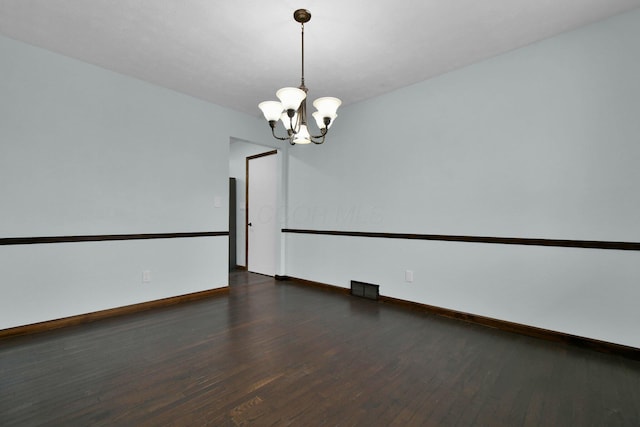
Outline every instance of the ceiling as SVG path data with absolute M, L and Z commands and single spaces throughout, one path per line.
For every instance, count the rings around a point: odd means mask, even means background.
M 275 91 L 284 86 L 298 86 L 300 79 L 300 26 L 292 19 L 294 9 L 307 8 L 312 14 L 312 20 L 305 27 L 305 75 L 310 97 L 333 96 L 341 98 L 346 105 L 385 93 L 610 16 L 640 7 L 640 0 L 317 0 L 34 0 L 0 0 L 0 34 L 249 114 L 260 117 L 257 102 L 275 98 Z

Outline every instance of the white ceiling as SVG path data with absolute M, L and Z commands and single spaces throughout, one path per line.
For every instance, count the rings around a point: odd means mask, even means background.
M 307 8 L 312 14 L 312 19 L 305 27 L 305 75 L 310 97 L 335 96 L 349 104 L 387 92 L 640 6 L 639 0 L 277 0 L 0 0 L 0 34 L 19 40 L 259 117 L 257 102 L 275 98 L 275 90 L 285 86 L 298 86 L 300 77 L 300 26 L 291 18 L 294 9 Z

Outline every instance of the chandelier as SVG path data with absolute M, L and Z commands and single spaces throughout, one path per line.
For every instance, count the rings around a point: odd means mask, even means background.
M 312 104 L 317 110 L 312 115 L 319 130 L 320 135 L 310 135 L 307 123 L 306 95 L 308 90 L 305 85 L 304 74 L 304 24 L 310 21 L 311 15 L 309 11 L 304 9 L 294 11 L 293 18 L 301 24 L 302 67 L 301 78 L 301 83 L 299 87 L 285 87 L 276 92 L 279 101 L 262 101 L 258 106 L 263 113 L 271 128 L 272 134 L 277 140 L 288 141 L 291 145 L 312 143 L 317 144 L 324 143 L 326 134 L 337 116 L 336 112 L 341 103 L 340 99 L 333 97 L 324 97 L 316 99 Z M 287 132 L 287 137 L 277 137 L 275 130 L 278 119 L 282 122 Z

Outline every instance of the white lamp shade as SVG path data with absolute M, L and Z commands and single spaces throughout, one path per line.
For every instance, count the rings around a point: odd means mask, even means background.
M 323 116 L 319 111 L 315 111 L 312 115 L 314 118 L 319 129 L 323 129 L 325 126 L 324 121 L 324 117 L 330 117 L 331 121 L 328 127 L 329 129 L 332 125 L 334 121 L 337 116 L 337 113 L 332 116 Z
M 302 124 L 299 131 L 295 136 L 293 142 L 296 144 L 308 144 L 311 142 L 311 138 L 306 125 Z
M 281 103 L 277 101 L 263 101 L 258 106 L 263 113 L 266 120 L 269 121 L 277 121 L 280 117 L 283 111 L 283 107 Z
M 313 106 L 316 108 L 322 117 L 335 117 L 338 108 L 341 104 L 341 100 L 337 98 L 331 97 L 323 97 L 317 99 L 313 102 Z
M 290 118 L 289 118 L 287 113 L 283 112 L 280 117 L 280 118 L 286 130 L 292 129 L 291 125 L 292 123 L 294 128 L 296 127 L 296 123 L 298 116 L 296 112 L 291 120 Z
M 280 100 L 285 111 L 290 109 L 297 110 L 302 102 L 306 97 L 306 93 L 302 90 L 298 88 L 290 87 L 284 87 L 286 88 L 279 89 L 276 93 L 276 95 Z

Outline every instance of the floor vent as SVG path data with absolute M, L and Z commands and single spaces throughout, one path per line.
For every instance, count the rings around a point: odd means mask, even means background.
M 378 300 L 379 294 L 379 285 L 370 284 L 362 282 L 355 281 L 351 281 L 351 295 L 367 298 L 367 299 Z

